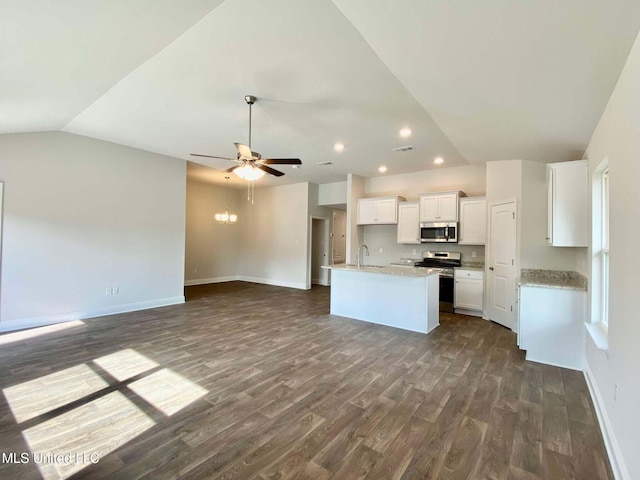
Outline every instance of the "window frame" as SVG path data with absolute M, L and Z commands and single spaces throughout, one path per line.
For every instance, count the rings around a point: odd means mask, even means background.
M 601 308 L 599 321 L 605 331 L 608 331 L 609 321 L 609 268 L 610 264 L 609 243 L 610 201 L 609 197 L 610 191 L 609 170 L 608 165 L 600 175 L 601 191 L 601 196 L 600 241 L 601 239 L 599 256 L 600 256 L 601 279 L 600 284 L 600 302 Z

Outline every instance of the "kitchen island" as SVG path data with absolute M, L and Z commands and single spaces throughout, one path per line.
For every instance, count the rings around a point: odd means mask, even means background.
M 429 268 L 364 266 L 342 265 L 334 265 L 326 268 L 331 268 L 331 314 L 427 334 L 439 325 L 439 277 L 437 272 Z

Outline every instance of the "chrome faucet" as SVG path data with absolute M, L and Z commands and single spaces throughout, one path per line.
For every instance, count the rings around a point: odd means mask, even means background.
M 367 256 L 369 256 L 369 250 L 367 246 L 368 245 L 363 244 L 359 246 L 358 251 L 356 256 L 356 260 L 357 268 L 360 268 L 361 264 L 360 258 L 360 252 L 362 248 L 363 247 L 364 247 L 366 255 Z M 364 266 L 364 264 L 361 265 Z

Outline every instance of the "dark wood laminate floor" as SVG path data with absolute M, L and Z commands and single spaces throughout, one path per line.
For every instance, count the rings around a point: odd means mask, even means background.
M 428 336 L 328 315 L 329 289 L 321 286 L 305 291 L 238 282 L 187 288 L 187 304 L 107 317 L 59 332 L 1 346 L 0 453 L 37 452 L 74 453 L 80 465 L 40 457 L 40 463 L 0 463 L 0 478 L 82 478 L 361 479 L 488 478 L 497 479 L 612 479 L 585 380 L 581 373 L 525 361 L 513 333 L 493 323 L 466 316 L 443 314 L 440 327 Z M 90 453 L 100 453 L 99 463 L 91 464 Z

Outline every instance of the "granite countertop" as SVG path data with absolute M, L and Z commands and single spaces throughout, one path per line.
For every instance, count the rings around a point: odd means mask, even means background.
M 534 269 L 522 269 L 518 285 L 523 286 L 527 286 L 547 288 L 555 288 L 577 290 L 582 290 L 586 291 L 587 287 L 587 279 L 582 275 L 577 272 L 571 271 L 542 270 Z
M 484 271 L 485 266 L 484 262 L 471 262 L 463 261 L 461 265 L 461 267 L 456 267 L 458 268 L 468 270 L 473 270 Z
M 321 267 L 336 270 L 345 270 L 358 272 L 386 274 L 411 277 L 426 277 L 432 275 L 438 275 L 438 272 L 431 269 L 422 267 L 398 266 L 380 266 L 364 265 L 359 268 L 355 265 L 343 264 L 338 264 L 334 265 Z

